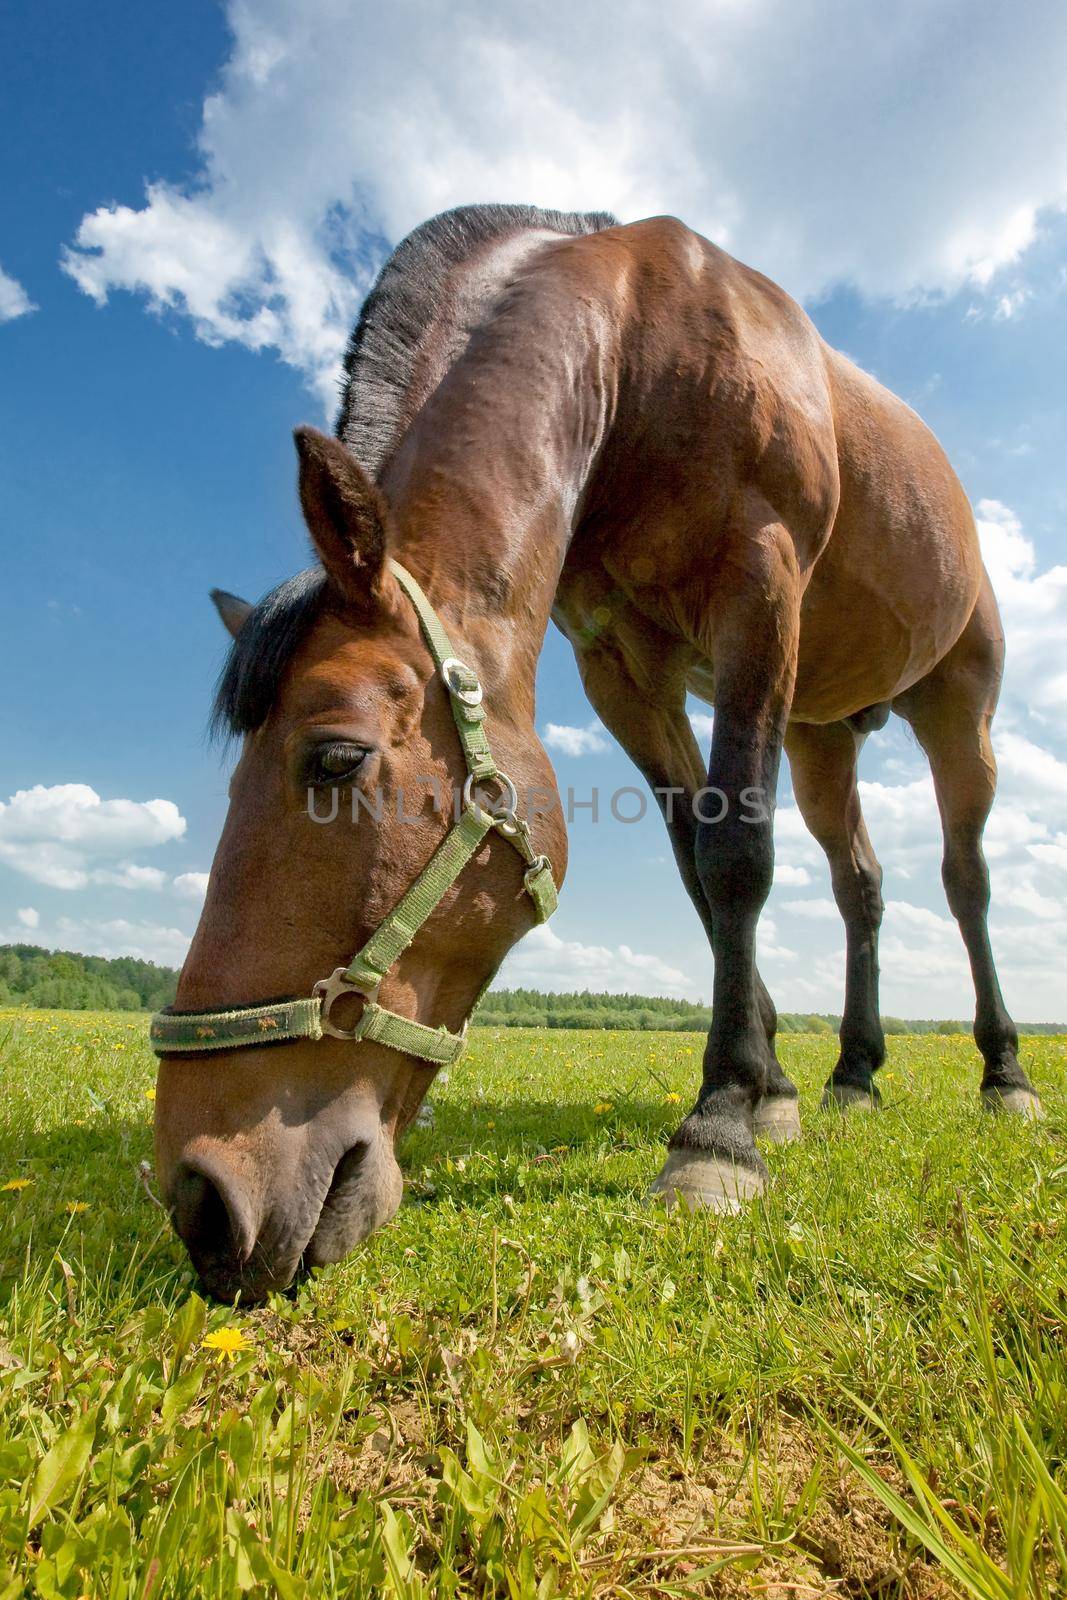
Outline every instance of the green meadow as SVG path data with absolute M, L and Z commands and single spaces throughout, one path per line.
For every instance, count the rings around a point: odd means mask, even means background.
M 19 1597 L 460 1596 L 837 1596 L 922 1600 L 958 1595 L 1043 1600 L 1062 1592 L 1067 1571 L 1067 1039 L 1025 1039 L 1024 1058 L 1049 1114 L 1036 1129 L 978 1111 L 978 1057 L 966 1038 L 893 1036 L 880 1115 L 849 1120 L 816 1111 L 835 1041 L 798 1032 L 781 1038 L 782 1061 L 801 1087 L 806 1141 L 767 1153 L 775 1182 L 765 1199 L 734 1218 L 665 1213 L 642 1198 L 697 1084 L 702 1042 L 697 1034 L 479 1028 L 464 1061 L 435 1092 L 436 1124 L 405 1139 L 406 1199 L 394 1223 L 351 1258 L 252 1313 L 204 1303 L 156 1197 L 150 1170 L 153 1064 L 137 1014 L 0 1012 L 0 1600 Z

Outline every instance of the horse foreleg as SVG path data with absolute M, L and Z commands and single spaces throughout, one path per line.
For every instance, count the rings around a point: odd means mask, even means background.
M 799 581 L 793 544 L 784 526 L 768 521 L 747 523 L 733 559 L 723 560 L 712 596 L 705 649 L 715 668 L 715 719 L 707 790 L 703 795 L 695 842 L 696 871 L 710 909 L 715 968 L 712 1023 L 704 1056 L 702 1085 L 696 1104 L 672 1138 L 668 1159 L 653 1188 L 667 1197 L 723 1211 L 765 1187 L 766 1170 L 754 1142 L 756 1109 L 768 1086 L 767 1043 L 755 959 L 756 928 L 773 876 L 773 812 L 783 738 L 794 685 L 799 627 Z
M 630 629 L 616 602 L 616 622 L 620 632 L 575 645 L 576 656 L 589 702 L 647 780 L 659 804 L 682 882 L 713 945 L 712 911 L 698 872 L 696 856 L 697 818 L 695 806 L 705 778 L 704 763 L 685 708 L 687 652 L 681 653 L 649 626 L 647 619 L 635 615 Z M 777 1012 L 758 970 L 755 976 L 759 1011 L 765 1046 L 765 1091 L 755 1111 L 755 1133 L 780 1144 L 801 1136 L 797 1088 L 782 1069 L 775 1052 Z

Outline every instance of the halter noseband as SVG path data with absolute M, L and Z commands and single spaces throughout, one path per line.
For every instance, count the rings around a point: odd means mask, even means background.
M 495 764 L 484 730 L 483 690 L 475 673 L 455 656 L 443 625 L 417 581 L 403 566 L 390 558 L 388 566 L 415 609 L 427 645 L 448 693 L 467 769 L 461 814 L 426 866 L 347 968 L 341 967 L 313 986 L 312 996 L 217 1012 L 176 1012 L 169 1007 L 152 1017 L 149 1040 L 156 1055 L 239 1048 L 276 1040 L 330 1036 L 351 1041 L 373 1041 L 440 1066 L 457 1061 L 465 1046 L 467 1023 L 459 1034 L 415 1022 L 377 1004 L 379 986 L 492 830 L 496 829 L 516 848 L 525 863 L 524 885 L 534 904 L 538 922 L 546 922 L 557 906 L 557 893 L 549 858 L 534 851 L 528 824 L 517 815 L 518 796 L 514 784 Z M 329 1017 L 338 998 L 353 993 L 364 996 L 363 1010 L 353 1029 L 343 1031 Z M 496 786 L 498 798 L 491 808 L 478 801 L 478 785 Z

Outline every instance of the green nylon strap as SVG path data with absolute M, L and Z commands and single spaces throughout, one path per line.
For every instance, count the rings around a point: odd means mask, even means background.
M 449 890 L 495 824 L 488 812 L 471 807 L 466 809 L 414 882 L 352 961 L 344 977 L 361 991 L 375 989 Z
M 550 862 L 545 856 L 539 865 L 527 871 L 525 878 L 525 888 L 534 903 L 538 923 L 545 923 L 551 918 L 558 906 L 558 894 Z
M 410 600 L 417 614 L 427 646 L 439 671 L 445 660 L 453 656 L 453 647 L 440 619 L 418 582 L 406 568 L 390 556 L 387 560 L 388 568 Z
M 220 1013 L 186 1014 L 163 1011 L 152 1018 L 149 1038 L 156 1054 L 197 1053 L 244 1047 L 249 1045 L 304 1038 L 319 1040 L 324 1036 L 320 1021 L 321 1000 L 316 997 Z M 368 1001 L 351 1035 L 351 1039 L 378 1042 L 438 1065 L 449 1065 L 459 1058 L 465 1045 L 465 1033 L 454 1034 L 443 1028 L 432 1029 Z
M 453 1064 L 462 1055 L 466 1041 L 466 1028 L 457 1035 L 442 1027 L 434 1029 L 387 1010 L 372 1002 L 368 1002 L 356 1030 L 356 1038 L 376 1042 L 441 1066 Z
M 451 642 L 437 614 L 413 575 L 397 561 L 389 557 L 387 566 L 415 608 L 425 641 L 439 673 L 447 662 L 455 663 L 455 670 L 446 678 L 451 706 L 469 774 L 477 780 L 496 776 L 498 769 L 489 747 L 484 728 L 484 710 L 480 702 L 481 689 L 476 675 L 455 658 Z M 479 695 L 479 703 L 471 705 L 462 698 L 465 691 L 470 696 Z
M 166 1010 L 156 1014 L 151 1020 L 149 1038 L 155 1053 L 198 1052 L 232 1048 L 248 1044 L 299 1038 L 321 1039 L 320 1019 L 321 1004 L 318 998 L 303 998 L 215 1013 L 176 1013 Z

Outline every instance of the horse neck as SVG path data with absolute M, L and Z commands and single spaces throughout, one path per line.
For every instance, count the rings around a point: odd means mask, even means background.
M 475 662 L 493 696 L 532 718 L 535 672 L 562 567 L 616 403 L 615 337 L 591 296 L 579 297 L 548 270 L 530 274 L 488 324 L 480 328 L 417 416 L 381 481 L 393 512 L 397 538 L 393 553 L 415 573 L 444 617 L 479 660 Z

